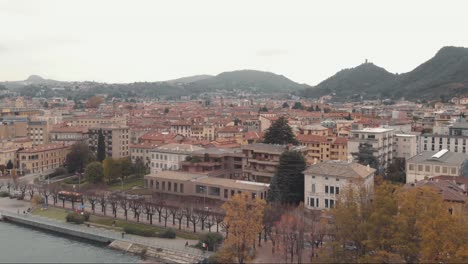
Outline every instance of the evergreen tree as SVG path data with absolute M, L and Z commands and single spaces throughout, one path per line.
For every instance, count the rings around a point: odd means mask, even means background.
M 321 111 L 320 107 L 317 105 L 316 104 L 315 111 Z
M 282 108 L 289 108 L 289 104 L 286 102 L 284 102 L 282 106 Z
M 100 129 L 99 132 L 98 137 L 97 154 L 97 158 L 99 162 L 101 162 L 106 158 L 105 143 L 104 135 L 103 134 L 102 129 Z
M 290 126 L 289 126 L 285 117 L 281 117 L 276 121 L 271 125 L 271 126 L 266 132 L 264 138 L 264 143 L 269 144 L 293 144 L 297 146 L 298 142 L 294 135 Z
M 71 150 L 70 152 L 66 157 L 66 163 L 68 172 L 72 173 L 78 171 L 82 173 L 87 164 L 95 160 L 95 156 L 94 155 L 89 149 L 87 144 L 83 143 L 76 143 L 71 146 Z
M 259 111 L 260 112 L 268 112 L 268 108 L 265 106 L 264 106 L 260 108 Z
M 14 166 L 11 160 L 10 160 L 7 162 L 6 169 L 10 170 L 13 169 Z
M 276 202 L 284 204 L 298 204 L 304 200 L 304 176 L 303 172 L 306 167 L 304 156 L 300 152 L 294 151 L 285 151 L 280 157 L 279 165 L 275 175 L 271 181 L 268 196 L 268 200 L 271 202 Z
M 296 109 L 303 110 L 304 108 L 304 107 L 301 102 L 295 102 L 292 108 L 292 109 Z

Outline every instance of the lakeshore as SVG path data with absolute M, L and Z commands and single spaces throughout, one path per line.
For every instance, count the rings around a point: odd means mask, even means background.
M 4 197 L 0 201 L 0 213 L 3 219 L 7 221 L 48 231 L 100 243 L 106 244 L 110 248 L 137 255 L 163 262 L 176 263 L 195 263 L 200 262 L 206 257 L 201 254 L 196 254 L 200 251 L 190 248 L 185 248 L 182 250 L 177 246 L 184 243 L 181 239 L 175 240 L 155 238 L 148 238 L 131 235 L 126 234 L 123 239 L 121 233 L 114 230 L 92 226 L 72 224 L 57 220 L 29 214 L 21 213 L 31 206 L 29 202 L 13 200 Z

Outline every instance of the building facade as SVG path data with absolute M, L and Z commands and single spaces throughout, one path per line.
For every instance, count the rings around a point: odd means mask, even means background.
M 97 152 L 98 140 L 99 134 L 101 130 L 104 137 L 106 157 L 111 157 L 116 159 L 130 156 L 129 145 L 129 130 L 128 126 L 109 124 L 100 124 L 99 126 L 89 127 L 89 146 L 91 150 Z
M 61 144 L 45 144 L 43 145 L 35 146 L 31 148 L 27 148 L 19 151 L 18 154 L 18 167 L 20 174 L 39 173 L 49 173 L 56 168 L 64 165 L 66 157 L 70 150 L 68 146 Z
M 164 170 L 179 170 L 182 162 L 186 160 L 186 159 L 191 153 L 195 151 L 202 150 L 203 148 L 187 144 L 170 143 L 156 148 L 151 151 L 151 163 L 150 167 L 151 173 L 155 173 L 160 172 Z

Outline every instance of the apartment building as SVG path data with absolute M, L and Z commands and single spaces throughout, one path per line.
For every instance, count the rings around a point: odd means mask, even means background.
M 348 150 L 347 139 L 338 137 L 326 136 L 320 136 L 308 134 L 307 135 L 301 134 L 296 136 L 301 145 L 307 147 L 306 160 L 308 164 L 312 164 L 325 161 L 332 160 L 341 160 L 346 161 L 348 158 Z
M 299 128 L 300 134 L 307 135 L 326 136 L 328 137 L 330 129 L 319 124 L 312 124 L 310 125 L 303 126 Z
M 134 164 L 135 163 L 137 159 L 141 159 L 148 167 L 150 167 L 151 161 L 151 153 L 154 149 L 158 147 L 158 145 L 157 144 L 147 143 L 139 143 L 137 144 L 131 144 L 130 147 L 130 152 L 131 160 Z
M 221 201 L 223 202 L 228 200 L 236 194 L 245 193 L 249 193 L 251 199 L 257 198 L 266 199 L 269 184 L 237 180 L 213 177 L 210 177 L 204 174 L 199 174 L 177 171 L 161 171 L 161 172 L 144 176 L 146 187 L 154 192 L 160 193 L 164 193 L 189 197 L 196 197 L 204 199 L 211 199 Z
M 195 151 L 202 150 L 203 148 L 188 144 L 169 143 L 156 148 L 151 151 L 151 162 L 150 167 L 151 173 L 156 173 L 165 170 L 179 170 L 182 162 L 186 160 L 187 156 L 191 155 Z
M 412 183 L 440 175 L 455 176 L 468 176 L 468 154 L 450 152 L 447 148 L 440 151 L 424 151 L 408 159 L 406 163 L 406 183 Z
M 468 136 L 460 135 L 444 135 L 428 134 L 424 134 L 420 136 L 420 141 L 421 151 L 438 151 L 446 149 L 452 152 L 466 154 L 467 152 Z
M 242 177 L 242 170 L 244 154 L 243 154 L 241 149 L 237 148 L 232 149 L 214 148 L 210 148 L 192 152 L 189 159 L 181 162 L 181 170 L 186 172 L 198 174 L 204 174 L 211 177 L 218 177 L 223 178 L 238 179 Z
M 121 158 L 130 156 L 129 147 L 129 126 L 110 124 L 100 124 L 100 125 L 89 128 L 89 146 L 91 150 L 97 152 L 98 139 L 100 131 L 101 131 L 104 137 L 105 147 L 106 153 L 106 157 Z
M 394 158 L 400 158 L 406 160 L 412 157 L 417 154 L 418 150 L 417 145 L 418 147 L 417 137 L 416 135 L 410 134 L 395 134 L 394 139 Z
M 0 140 L 3 139 L 11 139 L 19 137 L 27 137 L 28 133 L 28 123 L 27 119 L 5 119 L 7 120 L 2 120 L 0 124 Z
M 333 208 L 338 200 L 338 196 L 344 189 L 361 186 L 365 188 L 369 194 L 373 194 L 374 184 L 374 177 L 376 170 L 367 166 L 352 162 L 340 161 L 324 161 L 326 162 L 310 165 L 304 172 L 304 205 L 310 209 L 319 209 L 317 210 Z
M 28 123 L 27 134 L 29 138 L 33 141 L 33 146 L 36 146 L 50 143 L 49 125 L 47 121 L 29 121 Z
M 126 117 L 122 116 L 112 116 L 92 115 L 87 115 L 83 116 L 77 116 L 71 119 L 70 122 L 71 126 L 76 126 L 89 127 L 87 128 L 99 126 L 101 124 L 113 124 L 118 126 L 125 125 L 127 124 Z
M 51 129 L 50 132 L 50 139 L 51 143 L 61 143 L 67 145 L 71 145 L 79 142 L 86 143 L 87 143 L 88 137 L 88 128 L 86 127 L 74 126 L 70 127 L 56 127 Z
M 192 134 L 192 124 L 191 122 L 179 121 L 181 122 L 176 122 L 171 124 L 170 128 L 170 132 L 176 134 L 181 135 L 186 137 L 190 137 Z
M 53 143 L 49 144 L 45 144 L 24 149 L 18 152 L 18 166 L 20 174 L 39 173 L 49 173 L 58 167 L 63 166 L 66 160 L 66 157 L 70 150 L 68 146 L 61 144 L 56 144 Z
M 358 161 L 358 157 L 361 150 L 368 145 L 373 155 L 378 162 L 378 172 L 383 172 L 392 161 L 393 157 L 394 137 L 394 129 L 387 128 L 383 127 L 377 128 L 365 128 L 358 130 L 351 130 L 350 137 L 348 140 L 348 151 L 353 157 L 356 162 Z
M 269 183 L 273 177 L 279 164 L 281 154 L 286 151 L 298 151 L 305 155 L 307 152 L 307 147 L 305 146 L 274 145 L 272 144 L 257 143 L 253 144 L 240 146 L 245 157 L 244 162 L 244 179 L 246 180 L 264 183 Z

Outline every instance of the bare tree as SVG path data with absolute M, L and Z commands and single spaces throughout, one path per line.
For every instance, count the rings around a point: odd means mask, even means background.
M 27 187 L 28 193 L 30 197 L 30 199 L 31 201 L 36 191 L 36 187 L 33 185 L 28 185 Z
M 167 225 L 167 220 L 170 215 L 170 211 L 166 205 L 162 211 L 162 217 L 164 220 L 164 226 L 166 229 Z
M 3 180 L 1 183 L 0 181 L 0 192 L 2 188 L 3 188 L 4 184 Z
M 201 225 L 201 230 L 204 230 L 205 228 L 205 222 L 210 215 L 210 211 L 208 209 L 204 208 L 202 209 L 195 209 L 194 212 L 197 216 L 199 220 L 200 221 L 202 226 Z
M 209 232 L 211 232 L 211 228 L 213 227 L 216 222 L 215 216 L 214 214 L 210 214 L 210 215 L 206 220 L 206 224 L 209 230 Z
M 134 218 L 138 219 L 137 220 L 137 222 L 139 222 L 139 218 L 142 210 L 142 201 L 138 199 L 134 199 L 129 201 L 129 206 L 133 212 L 134 214 Z
M 169 208 L 169 211 L 172 217 L 172 222 L 173 226 L 175 225 L 176 215 L 179 209 L 179 207 L 175 206 L 171 206 L 167 208 Z
M 28 185 L 24 183 L 19 183 L 21 184 L 16 185 L 19 189 L 21 193 L 21 198 L 24 199 Z
M 101 206 L 101 211 L 105 216 L 106 214 L 107 198 L 107 196 L 103 193 L 98 196 L 98 201 Z
M 147 216 L 147 220 L 149 220 L 150 224 L 151 226 L 153 222 L 153 215 L 154 215 L 156 210 L 154 204 L 150 201 L 145 201 L 143 204 L 144 209 Z
M 214 217 L 216 224 L 216 232 L 218 233 L 219 231 L 219 227 L 222 222 L 223 222 L 224 218 L 224 214 L 220 213 L 216 213 L 215 212 Z
M 114 218 L 117 218 L 117 211 L 119 204 L 119 202 L 117 198 L 115 197 L 111 197 L 108 199 L 108 203 L 111 205 L 112 213 L 114 216 Z
M 179 220 L 178 221 L 179 226 L 179 230 L 181 230 L 182 221 L 184 216 L 184 209 L 182 208 L 178 208 L 178 209 L 175 215 L 175 219 Z
M 163 195 L 158 193 L 152 196 L 152 201 L 154 205 L 155 209 L 158 214 L 158 222 L 161 223 L 161 218 L 163 209 L 165 208 L 165 200 L 163 196 Z
M 91 192 L 89 193 L 87 193 L 85 197 L 86 197 L 87 201 L 91 204 L 91 208 L 94 215 L 95 213 L 95 209 L 98 199 L 98 198 L 95 193 Z
M 189 228 L 190 220 L 192 213 L 192 212 L 191 208 L 185 207 L 183 210 L 183 215 L 185 216 L 186 220 L 186 227 Z
M 191 214 L 190 219 L 189 219 L 193 226 L 193 230 L 195 234 L 196 232 L 196 226 L 197 224 L 200 220 L 200 218 L 198 214 L 192 209 L 192 213 Z
M 50 194 L 52 195 L 53 201 L 53 205 L 55 206 L 58 202 L 58 189 L 55 187 L 50 190 Z
M 13 184 L 9 181 L 8 181 L 6 186 L 7 186 L 8 192 L 10 195 L 10 191 L 11 189 Z
M 119 200 L 119 204 L 120 206 L 124 211 L 125 220 L 128 220 L 128 211 L 130 207 L 129 206 L 129 201 L 125 198 L 127 197 L 121 197 Z

